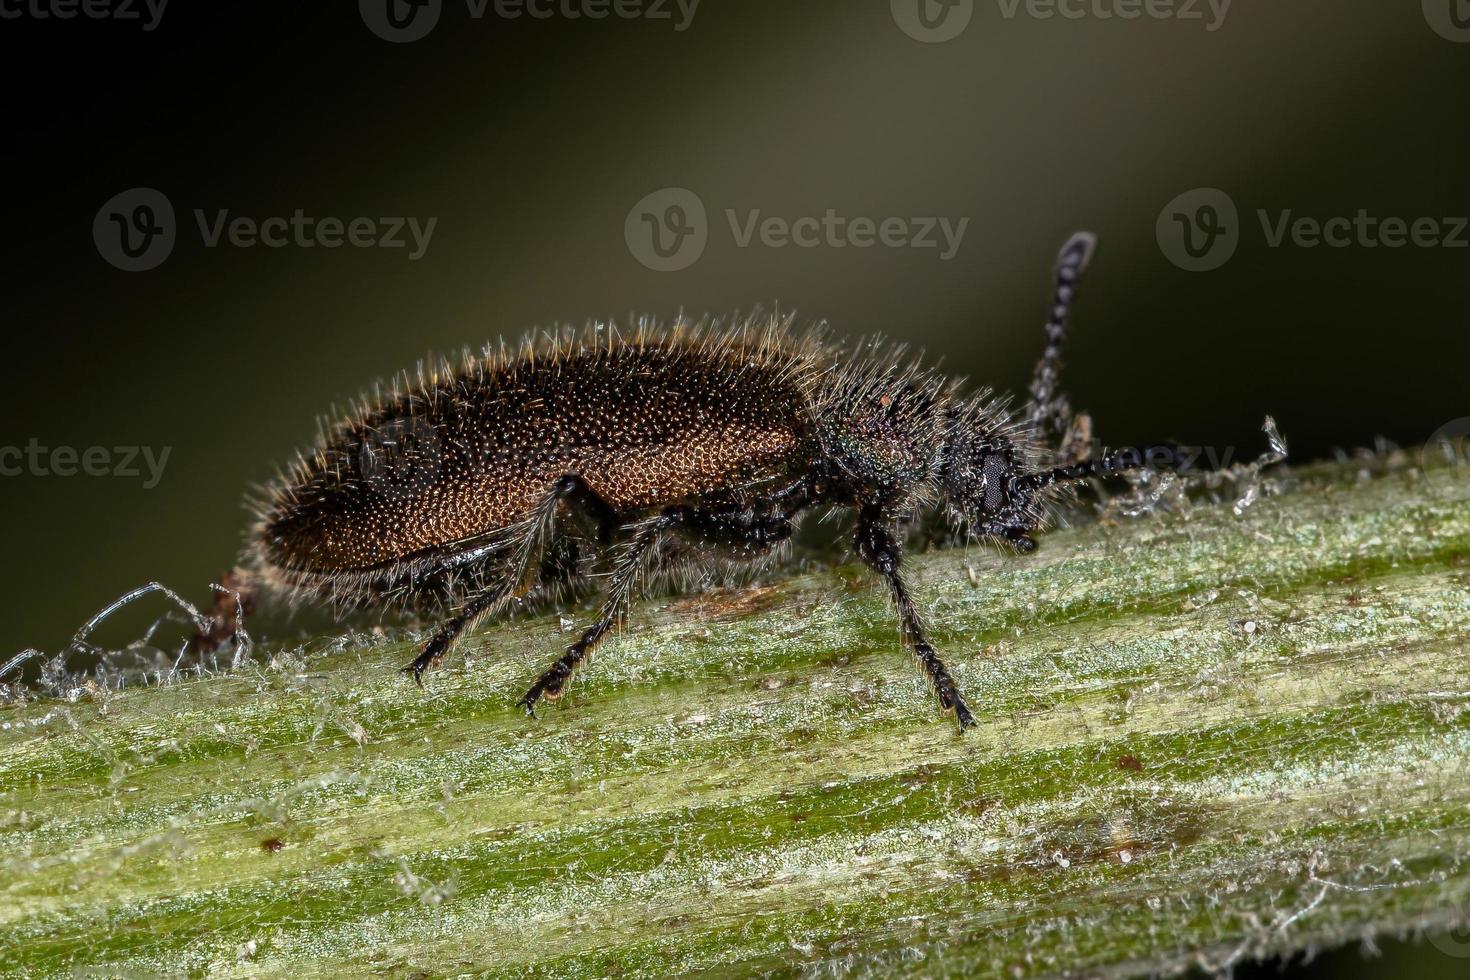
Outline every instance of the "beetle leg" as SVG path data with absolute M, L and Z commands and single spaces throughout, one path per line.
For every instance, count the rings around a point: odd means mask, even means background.
M 614 562 L 608 593 L 598 618 L 538 679 L 519 702 L 533 717 L 535 703 L 540 699 L 557 700 L 579 665 L 590 656 L 609 631 L 624 621 L 637 577 L 643 566 L 645 556 L 665 533 L 677 531 L 700 544 L 740 549 L 745 557 L 752 557 L 791 535 L 795 529 L 784 507 L 772 513 L 743 509 L 721 509 L 676 506 L 666 508 L 656 517 L 637 526 L 634 536 Z
M 606 634 L 625 617 L 632 588 L 647 552 L 653 547 L 664 532 L 676 526 L 684 519 L 687 508 L 678 507 L 666 509 L 651 521 L 645 522 L 615 560 L 607 595 L 598 618 L 538 679 L 519 702 L 534 717 L 534 704 L 543 697 L 552 701 L 560 697 L 566 683 L 580 663 L 587 658 Z
M 505 602 L 531 587 L 527 580 L 530 569 L 539 566 L 540 558 L 551 538 L 558 505 L 566 501 L 589 512 L 601 528 L 616 524 L 613 509 L 595 493 L 579 475 L 568 474 L 559 478 L 533 510 L 520 531 L 508 544 L 509 556 L 504 573 L 493 584 L 471 597 L 456 615 L 437 629 L 417 658 L 403 669 L 422 686 L 422 675 L 430 666 L 438 663 L 458 638 Z
M 511 585 L 515 578 L 508 575 L 489 588 L 478 593 L 465 604 L 457 615 L 439 627 L 414 661 L 401 669 L 405 673 L 411 673 L 416 683 L 422 687 L 422 676 L 429 667 L 438 663 L 456 640 L 479 620 L 509 598 L 512 591 Z
M 953 711 L 961 730 L 977 724 L 950 675 L 929 640 L 924 626 L 901 572 L 902 549 L 897 534 L 879 511 L 865 509 L 860 515 L 854 541 L 855 550 L 861 559 L 884 578 L 898 614 L 902 640 L 912 651 L 935 691 L 944 710 Z

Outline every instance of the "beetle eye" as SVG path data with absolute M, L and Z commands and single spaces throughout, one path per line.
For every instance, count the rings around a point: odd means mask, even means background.
M 999 511 L 1005 500 L 1005 490 L 1006 476 L 1010 466 L 1005 456 L 999 453 L 991 453 L 985 457 L 982 467 L 982 478 L 981 487 L 983 495 L 983 509 L 990 512 Z

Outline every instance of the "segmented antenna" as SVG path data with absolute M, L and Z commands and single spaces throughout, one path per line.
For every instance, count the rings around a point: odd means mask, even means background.
M 1016 489 L 1024 494 L 1057 484 L 1110 475 L 1141 469 L 1146 466 L 1178 472 L 1189 470 L 1189 456 L 1175 443 L 1161 443 L 1117 450 L 1102 457 L 1019 477 L 1016 482 Z
M 1046 344 L 1042 357 L 1037 364 L 1030 389 L 1032 398 L 1027 408 L 1026 424 L 1034 439 L 1044 444 L 1050 443 L 1043 435 L 1049 424 L 1059 430 L 1065 426 L 1067 411 L 1064 398 L 1057 395 L 1061 347 L 1065 336 L 1068 317 L 1074 300 L 1076 283 L 1089 261 L 1096 245 L 1096 236 L 1089 232 L 1077 232 L 1067 241 L 1059 252 L 1054 274 L 1054 291 L 1045 326 Z

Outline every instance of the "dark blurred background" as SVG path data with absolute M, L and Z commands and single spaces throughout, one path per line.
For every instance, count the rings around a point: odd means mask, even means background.
M 1464 0 L 1300 0 L 1290 3 L 1164 3 L 1161 17 L 1121 0 L 1038 2 L 906 0 L 537 1 L 546 18 L 460 0 L 373 2 L 132 4 L 95 18 L 61 0 L 0 0 L 0 58 L 6 187 L 3 323 L 11 353 L 0 447 L 34 447 L 46 469 L 69 468 L 56 447 L 106 447 L 113 470 L 131 445 L 169 453 L 155 486 L 141 456 L 138 475 L 47 475 L 13 452 L 0 491 L 9 558 L 1 572 L 0 662 L 27 646 L 54 651 L 105 601 L 147 580 L 165 581 L 199 602 L 234 555 L 247 521 L 241 495 L 314 435 L 316 415 L 420 357 L 564 321 L 780 308 L 849 336 L 881 332 L 926 348 L 956 372 L 999 388 L 1023 389 L 1037 353 L 1051 257 L 1073 229 L 1095 230 L 1102 244 L 1082 291 L 1065 382 L 1110 445 L 1164 437 L 1254 456 L 1263 414 L 1273 412 L 1299 461 L 1386 437 L 1413 445 L 1469 410 L 1462 380 L 1470 343 L 1462 294 L 1470 261 L 1466 169 L 1470 7 Z M 215 219 L 324 218 L 435 222 L 426 248 L 337 247 L 205 245 L 194 210 Z M 968 220 L 956 248 L 826 238 L 811 248 L 741 240 L 729 219 L 821 217 Z M 1376 232 L 1352 231 L 1339 245 L 1271 244 L 1257 212 L 1294 218 L 1434 219 L 1420 237 L 1458 236 L 1460 247 L 1385 244 Z M 122 228 L 144 242 L 134 188 L 155 188 L 174 210 L 172 250 L 158 237 L 146 272 L 118 269 Z M 660 272 L 646 221 L 661 221 L 670 246 L 681 220 L 697 231 Z M 1182 254 L 1183 219 L 1202 248 L 1214 215 L 1224 233 L 1203 261 Z M 1366 964 L 1353 953 L 1345 969 L 1390 975 L 1399 958 Z M 1457 965 L 1431 950 L 1419 972 Z

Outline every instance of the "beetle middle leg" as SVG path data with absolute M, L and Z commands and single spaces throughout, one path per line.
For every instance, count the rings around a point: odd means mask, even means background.
M 531 715 L 538 700 L 558 700 L 578 666 L 590 656 L 610 631 L 624 621 L 636 582 L 646 556 L 665 533 L 678 532 L 702 544 L 735 549 L 752 556 L 791 536 L 794 530 L 787 508 L 765 511 L 742 508 L 711 508 L 688 506 L 671 506 L 637 527 L 634 535 L 614 562 L 608 591 L 598 618 L 538 679 L 519 702 Z
M 853 545 L 860 558 L 884 578 L 899 617 L 901 640 L 910 648 L 938 697 L 942 708 L 953 712 L 962 730 L 977 724 L 952 678 L 929 639 L 921 617 L 914 603 L 901 570 L 902 553 L 898 535 L 878 510 L 865 510 L 860 514 Z
M 599 537 L 606 539 L 617 522 L 614 511 L 576 474 L 568 474 L 559 478 L 532 510 L 519 534 L 508 544 L 509 555 L 504 573 L 490 585 L 470 598 L 455 616 L 437 629 L 417 658 L 403 669 L 421 685 L 423 672 L 440 660 L 458 638 L 470 629 L 481 619 L 534 584 L 526 581 L 532 567 L 540 569 L 547 542 L 551 540 L 558 508 L 564 501 L 590 515 L 598 527 Z

